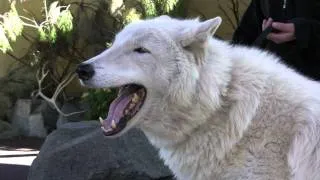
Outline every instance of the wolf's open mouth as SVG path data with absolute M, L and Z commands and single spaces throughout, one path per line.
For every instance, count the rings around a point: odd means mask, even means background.
M 120 88 L 118 97 L 112 102 L 109 108 L 109 111 L 106 119 L 104 120 L 100 117 L 100 121 L 102 125 L 101 129 L 102 128 L 104 135 L 109 136 L 115 135 L 116 134 L 122 131 L 126 126 L 129 121 L 138 113 L 144 102 L 146 98 L 146 89 L 142 86 L 134 84 L 129 84 L 131 85 L 125 85 Z

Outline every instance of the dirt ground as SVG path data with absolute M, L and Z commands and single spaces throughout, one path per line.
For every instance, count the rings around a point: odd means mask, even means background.
M 26 180 L 27 178 L 29 168 L 33 160 L 37 155 L 40 149 L 40 148 L 44 141 L 44 139 L 37 138 L 23 137 L 17 137 L 13 139 L 0 139 L 0 180 Z

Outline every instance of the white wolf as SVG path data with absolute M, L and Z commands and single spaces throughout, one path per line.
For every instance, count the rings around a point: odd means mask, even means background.
M 179 180 L 247 179 L 256 180 L 267 179 L 320 180 L 320 85 L 280 63 L 279 58 L 269 53 L 253 48 L 232 45 L 212 37 L 221 23 L 220 17 L 204 21 L 193 19 L 180 20 L 165 16 L 131 23 L 118 33 L 112 47 L 78 66 L 77 72 L 82 83 L 88 87 L 99 88 L 121 87 L 118 98 L 111 104 L 107 118 L 102 121 L 102 130 L 106 136 L 117 137 L 133 127 L 140 128 L 152 144 L 159 149 L 159 154 Z

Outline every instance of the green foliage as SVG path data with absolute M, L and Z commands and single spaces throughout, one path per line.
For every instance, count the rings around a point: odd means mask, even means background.
M 43 4 L 42 6 L 44 10 L 42 16 L 42 21 L 36 21 L 34 17 L 29 17 L 21 16 L 17 10 L 15 4 L 16 0 L 9 0 L 11 3 L 10 10 L 4 14 L 0 14 L 0 50 L 3 53 L 8 54 L 15 60 L 23 64 L 23 66 L 28 67 L 32 72 L 37 71 L 41 72 L 42 68 L 47 64 L 48 73 L 42 73 L 44 88 L 38 87 L 45 94 L 54 94 L 55 90 L 59 93 L 62 92 L 56 100 L 63 101 L 67 99 L 67 97 L 63 91 L 57 91 L 60 83 L 67 82 L 68 78 L 75 77 L 70 75 L 74 71 L 72 66 L 80 62 L 75 62 L 79 58 L 75 58 L 68 48 L 70 37 L 72 34 L 74 26 L 73 23 L 73 16 L 69 8 L 71 6 L 64 6 L 59 4 L 60 1 L 54 1 L 47 7 L 47 0 L 42 0 Z M 27 53 L 20 57 L 15 56 L 15 52 L 10 52 L 15 50 L 11 48 L 11 43 L 16 42 L 18 37 L 23 35 L 24 40 L 25 39 L 31 43 L 27 50 Z M 22 34 L 25 27 L 30 28 L 27 30 L 33 30 L 38 36 L 34 37 L 33 33 Z M 32 93 L 34 95 L 47 100 L 38 94 Z M 36 78 L 40 83 L 40 76 Z M 61 59 L 56 58 L 61 56 Z M 62 61 L 68 61 L 65 63 Z M 13 91 L 18 91 L 19 89 Z
M 48 41 L 52 43 L 54 43 L 56 41 L 57 37 L 57 30 L 55 26 L 53 25 L 48 27 L 50 27 L 50 30 L 48 34 Z
M 156 0 L 157 2 L 160 6 L 163 13 L 164 14 L 169 14 L 175 7 L 179 1 L 180 0 L 167 0 L 166 3 L 162 3 L 164 2 L 161 0 Z
M 44 29 L 44 27 L 39 27 L 38 32 L 39 33 L 39 37 L 40 41 L 46 41 L 47 39 L 47 34 Z
M 4 53 L 5 53 L 10 50 L 12 50 L 11 46 L 10 45 L 9 41 L 6 36 L 5 31 L 2 25 L 0 25 L 0 50 Z
M 137 11 L 137 9 L 135 8 L 126 9 L 123 15 L 123 24 L 125 25 L 136 20 L 138 20 L 142 18 L 150 18 L 166 14 L 170 14 L 181 4 L 182 0 L 165 0 L 167 1 L 159 0 L 138 0 L 141 6 L 142 10 L 142 12 Z
M 9 12 L 5 14 L 5 17 L 3 21 L 3 26 L 6 32 L 6 33 L 11 41 L 16 41 L 17 36 L 19 36 L 22 34 L 23 28 L 23 24 L 20 18 L 19 17 L 14 4 L 13 2 L 11 5 L 11 8 Z
M 88 103 L 90 106 L 90 111 L 86 113 L 86 118 L 90 120 L 98 120 L 99 117 L 105 117 L 108 111 L 109 104 L 113 101 L 112 100 L 116 98 L 116 90 L 114 89 L 111 90 L 107 89 L 108 90 L 100 89 L 90 89 L 88 92 L 83 95 L 83 102 Z
M 8 51 L 12 51 L 11 45 L 10 44 L 10 40 L 12 41 L 16 41 L 17 37 L 21 35 L 23 30 L 23 23 L 18 14 L 15 7 L 15 2 L 11 3 L 11 7 L 10 11 L 2 15 L 1 14 L 2 21 L 0 21 L 0 50 L 4 53 L 6 53 Z
M 56 2 L 51 3 L 48 13 L 48 17 L 46 18 L 48 18 L 50 23 L 53 24 L 55 24 L 57 21 L 60 15 L 60 11 L 61 7 L 58 6 L 58 1 L 54 1 Z
M 168 14 L 170 14 L 176 7 L 178 3 L 182 1 L 183 0 L 164 0 L 166 1 L 160 0 L 140 0 L 140 2 L 143 8 L 145 18 L 154 17 L 161 15 Z
M 57 30 L 55 25 L 51 25 L 50 23 L 50 25 L 39 27 L 38 31 L 39 33 L 39 37 L 40 41 L 46 42 L 55 43 L 57 38 Z
M 51 69 L 48 75 L 50 79 L 46 90 L 54 89 L 59 83 L 68 73 L 74 64 L 78 64 L 79 59 L 84 59 L 85 56 L 82 57 L 81 50 L 71 48 L 74 44 L 65 41 L 69 38 L 62 38 L 70 35 L 73 39 L 72 43 L 79 43 L 76 38 L 80 38 L 81 37 L 71 36 L 75 32 L 74 28 L 82 28 L 82 26 L 73 23 L 74 19 L 72 14 L 68 6 L 62 6 L 56 1 L 52 2 L 47 8 L 46 4 L 46 0 L 43 0 L 43 3 L 45 11 L 44 22 L 37 22 L 32 18 L 30 19 L 19 15 L 16 10 L 14 4 L 11 5 L 11 10 L 5 14 L 0 16 L 0 50 L 4 53 L 6 53 L 12 49 L 10 43 L 16 40 L 22 33 L 25 26 L 35 29 L 38 33 L 40 42 L 37 41 L 38 45 L 36 50 L 37 54 L 34 62 L 31 61 L 27 64 L 31 64 L 33 68 L 38 69 L 41 65 L 50 61 L 49 65 Z M 142 18 L 146 18 L 153 17 L 174 12 L 179 12 L 175 9 L 181 4 L 182 0 L 135 0 L 137 7 L 129 7 L 123 6 L 123 10 L 120 17 L 115 26 L 121 26 Z M 98 119 L 98 117 L 105 117 L 112 100 L 116 97 L 116 89 L 109 90 L 99 89 L 92 89 L 84 94 L 83 100 L 90 105 L 90 112 L 87 113 L 87 119 Z M 58 55 L 67 61 L 65 69 L 61 74 L 55 74 L 57 66 L 55 59 Z M 89 7 L 90 1 L 87 1 L 83 7 Z M 111 42 L 106 42 L 107 48 L 111 46 Z M 90 38 L 90 41 L 83 41 L 86 42 L 97 41 Z
M 124 22 L 122 23 L 127 24 L 134 21 L 141 19 L 141 14 L 136 11 L 136 9 L 132 8 L 126 12 L 124 20 Z
M 141 0 L 141 3 L 143 7 L 145 12 L 145 16 L 148 17 L 154 17 L 158 15 L 157 8 L 156 10 L 156 5 L 154 1 L 155 0 Z
M 57 20 L 57 28 L 64 34 L 66 34 L 72 31 L 73 29 L 73 17 L 70 11 L 71 10 L 64 10 L 64 12 L 63 10 Z
M 59 34 L 63 35 L 67 35 L 71 33 L 73 29 L 73 17 L 68 7 L 58 6 L 58 1 L 51 3 L 49 10 L 45 9 L 46 13 L 46 20 L 39 24 L 34 20 L 24 17 L 19 15 L 15 7 L 15 3 L 14 0 L 11 4 L 10 11 L 0 16 L 3 19 L 0 22 L 0 50 L 4 53 L 12 49 L 10 43 L 10 42 L 15 42 L 18 36 L 21 36 L 25 25 L 26 26 L 33 28 L 37 30 L 39 34 L 39 40 L 43 42 L 55 43 Z
M 64 36 L 65 36 L 71 33 L 73 29 L 73 17 L 68 7 L 64 10 L 61 11 L 62 7 L 58 5 L 58 1 L 54 1 L 56 2 L 51 3 L 46 19 L 48 19 L 42 23 L 38 29 L 39 35 L 40 40 L 46 42 L 52 43 L 52 44 L 56 42 L 58 35 L 58 34 Z

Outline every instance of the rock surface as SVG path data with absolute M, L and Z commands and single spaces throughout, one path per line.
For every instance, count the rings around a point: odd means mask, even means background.
M 7 114 L 7 113 L 12 107 L 13 104 L 11 100 L 7 95 L 2 92 L 0 92 L 0 110 L 1 108 L 0 114 L 0 118 L 6 118 Z
M 173 179 L 170 171 L 159 158 L 158 154 L 154 147 L 150 145 L 148 141 L 142 132 L 135 129 L 131 130 L 121 137 L 114 139 L 107 139 L 102 133 L 98 122 L 94 121 L 89 121 L 85 122 L 77 122 L 65 124 L 57 130 L 51 133 L 47 138 L 39 153 L 38 157 L 34 160 L 29 172 L 29 180 L 68 180 L 72 179 L 77 180 L 132 180 L 136 179 L 143 180 L 151 180 L 156 179 L 169 180 Z
M 16 103 L 11 121 L 12 126 L 13 128 L 18 130 L 19 134 L 21 135 L 33 137 L 38 137 L 43 138 L 47 136 L 47 130 L 44 123 L 43 112 L 32 112 L 32 108 L 33 104 L 31 99 L 19 99 Z
M 86 106 L 86 105 L 78 103 L 67 103 L 62 106 L 61 111 L 67 114 L 78 112 L 82 112 L 81 113 L 77 113 L 73 115 L 68 116 L 64 116 L 60 114 L 56 124 L 56 127 L 59 128 L 65 124 L 71 122 L 77 122 L 85 120 L 85 110 L 89 109 Z
M 55 129 L 56 129 L 56 123 L 59 116 L 59 114 L 56 110 L 56 109 L 49 105 L 49 103 L 44 100 L 38 99 L 33 101 L 33 105 L 32 112 L 34 114 L 41 113 L 42 116 L 44 120 L 44 124 L 49 133 L 50 132 Z M 58 102 L 55 103 L 60 107 L 60 103 Z
M 33 137 L 45 138 L 47 135 L 47 131 L 44 125 L 44 122 L 43 117 L 41 113 L 36 113 L 38 114 L 33 114 L 29 116 L 28 123 L 29 128 L 28 135 L 28 136 Z
M 7 122 L 2 120 L 0 120 L 0 139 L 10 139 L 16 136 L 18 136 L 18 131 L 11 126 L 12 125 Z
M 11 120 L 12 126 L 18 129 L 19 132 L 23 135 L 27 135 L 29 131 L 29 124 L 28 124 L 30 112 L 31 112 L 32 102 L 30 99 L 19 99 L 16 103 L 14 108 L 13 115 L 12 119 Z

